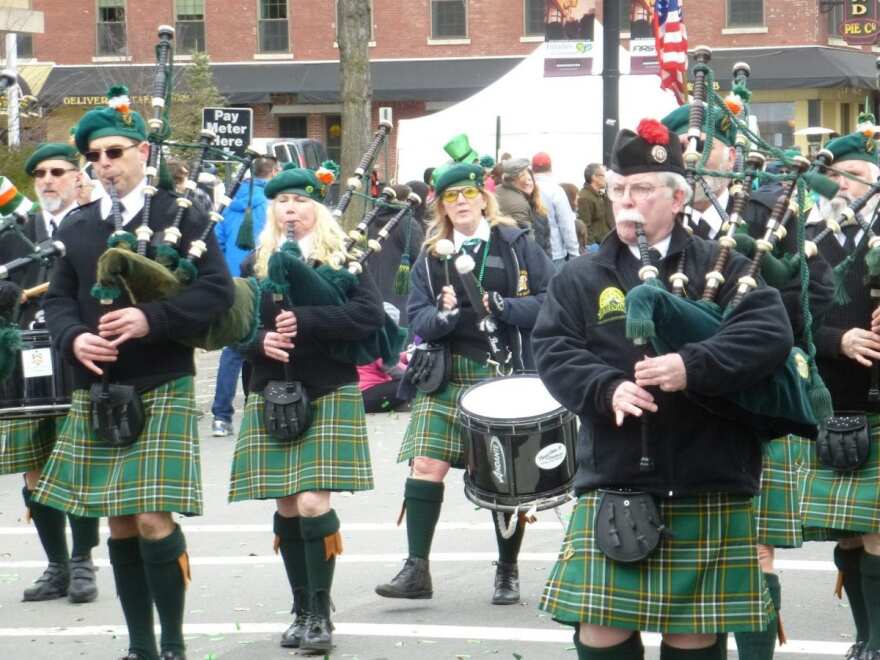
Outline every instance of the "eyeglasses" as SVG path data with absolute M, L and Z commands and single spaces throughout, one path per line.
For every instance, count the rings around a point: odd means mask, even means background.
M 90 162 L 95 163 L 99 161 L 102 153 L 106 155 L 108 159 L 113 160 L 119 159 L 123 154 L 127 150 L 138 146 L 138 144 L 134 144 L 123 147 L 112 147 L 105 149 L 87 151 L 84 155 L 85 159 Z
M 635 183 L 631 184 L 616 184 L 607 190 L 608 197 L 613 201 L 621 201 L 626 195 L 627 188 L 629 191 L 629 195 L 633 202 L 640 202 L 645 200 L 653 193 L 657 186 L 647 183 Z
M 444 203 L 452 203 L 456 202 L 460 194 L 464 196 L 466 200 L 472 200 L 476 198 L 480 195 L 480 191 L 478 188 L 471 186 L 466 186 L 468 187 L 449 189 L 443 192 L 441 198 Z
M 76 171 L 76 168 L 52 168 L 48 169 L 35 169 L 32 176 L 37 179 L 43 179 L 47 174 L 51 174 L 55 178 L 59 178 L 68 172 Z

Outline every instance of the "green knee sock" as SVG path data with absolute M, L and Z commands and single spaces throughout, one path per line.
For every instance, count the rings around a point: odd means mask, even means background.
M 778 615 L 781 605 L 781 586 L 778 576 L 772 573 L 763 573 L 773 604 L 776 615 L 772 617 L 765 629 L 760 631 L 744 632 L 736 632 L 734 635 L 738 652 L 738 657 L 742 660 L 772 660 L 774 655 L 778 625 Z
M 293 596 L 296 603 L 305 606 L 305 596 L 308 590 L 308 571 L 306 566 L 305 547 L 301 529 L 301 517 L 284 517 L 276 512 L 274 516 L 274 532 L 279 538 L 279 548 Z
M 880 556 L 871 554 L 865 551 L 861 557 L 862 588 L 870 629 L 870 635 L 867 641 L 866 648 L 872 650 L 880 650 Z
M 577 653 L 578 660 L 642 660 L 644 657 L 644 649 L 639 633 L 634 633 L 623 643 L 610 647 L 599 648 L 587 646 L 581 643 L 577 628 L 574 634 L 574 642 Z
M 862 586 L 861 559 L 864 552 L 861 547 L 850 549 L 842 549 L 839 545 L 834 548 L 834 563 L 843 576 L 843 582 L 856 628 L 856 641 L 866 642 L 870 635 L 870 626 Z
M 65 533 L 65 513 L 57 509 L 32 501 L 31 497 L 33 492 L 24 487 L 22 491 L 25 504 L 29 509 L 31 518 L 36 528 L 42 546 L 49 561 L 67 565 L 69 557 L 68 548 Z
M 341 545 L 338 534 L 340 527 L 340 523 L 335 510 L 331 509 L 326 513 L 316 517 L 301 517 L 301 527 L 304 549 L 305 562 L 308 574 L 308 584 L 310 595 L 322 591 L 329 594 L 332 584 L 335 565 L 335 556 L 341 552 Z
M 499 514 L 493 511 L 491 514 L 495 530 L 497 545 L 499 553 L 499 561 L 507 563 L 516 563 L 522 543 L 524 535 L 525 524 L 521 519 L 517 523 L 517 527 L 512 536 L 507 539 L 503 538 L 499 525 L 498 518 Z M 505 526 L 509 523 L 511 514 L 504 514 L 503 518 Z
M 168 537 L 153 541 L 140 537 L 140 548 L 143 559 L 146 579 L 155 603 L 161 626 L 161 650 L 182 652 L 185 648 L 182 629 L 184 612 L 186 583 L 189 577 L 185 538 L 178 524 Z
M 409 549 L 409 556 L 425 559 L 429 558 L 432 540 L 442 505 L 444 489 L 444 483 L 408 478 L 405 485 L 405 493 L 407 534 Z
M 76 516 L 68 513 L 67 517 L 71 530 L 73 543 L 72 552 L 72 557 L 86 557 L 91 555 L 91 550 L 99 544 L 99 518 L 91 518 Z
M 661 642 L 660 656 L 660 660 L 723 660 L 726 656 L 726 650 L 721 641 L 727 637 L 720 634 L 712 646 L 700 649 L 680 649 L 669 646 Z
M 113 571 L 117 592 L 123 611 L 129 635 L 129 649 L 151 660 L 158 658 L 158 653 L 153 625 L 153 603 L 145 575 L 138 537 L 121 539 L 109 539 L 107 543 L 109 558 Z

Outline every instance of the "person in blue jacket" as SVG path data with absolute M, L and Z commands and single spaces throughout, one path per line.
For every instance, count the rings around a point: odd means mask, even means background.
M 216 225 L 215 234 L 231 275 L 239 276 L 242 261 L 255 247 L 255 238 L 262 231 L 266 218 L 267 199 L 264 193 L 265 186 L 278 170 L 277 161 L 271 158 L 259 158 L 254 162 L 253 177 L 242 184 L 231 203 L 223 213 L 223 221 Z M 211 411 L 213 416 L 212 435 L 216 437 L 224 437 L 232 434 L 233 401 L 242 367 L 242 355 L 232 347 L 225 347 L 221 353 L 217 373 L 215 394 Z M 251 222 L 245 222 L 249 214 Z

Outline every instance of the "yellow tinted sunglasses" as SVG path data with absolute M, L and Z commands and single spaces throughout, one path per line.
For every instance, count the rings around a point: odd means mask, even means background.
M 480 191 L 477 187 L 471 186 L 467 186 L 465 187 L 448 189 L 442 193 L 441 200 L 446 203 L 453 203 L 458 200 L 459 194 L 464 196 L 466 200 L 472 200 L 476 198 L 480 195 Z

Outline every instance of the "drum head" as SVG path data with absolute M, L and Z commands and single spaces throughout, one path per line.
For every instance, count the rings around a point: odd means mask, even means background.
M 487 419 L 501 419 L 512 422 L 548 416 L 560 410 L 562 406 L 552 397 L 540 379 L 532 374 L 515 376 L 496 378 L 472 386 L 462 394 L 460 401 L 462 411 L 472 416 Z

